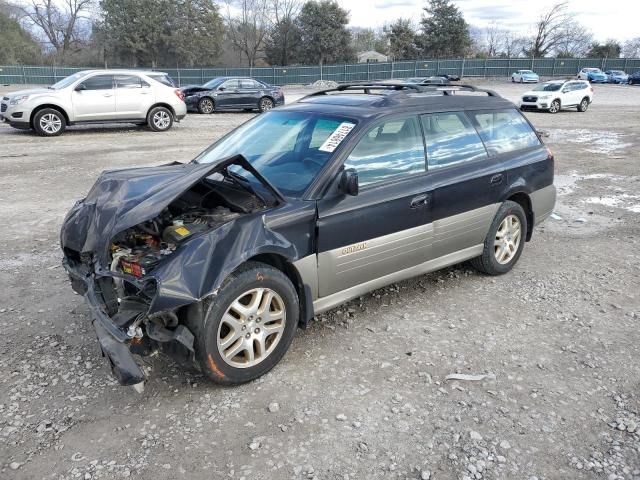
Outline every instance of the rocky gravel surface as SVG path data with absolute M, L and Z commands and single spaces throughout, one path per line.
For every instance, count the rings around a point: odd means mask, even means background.
M 144 359 L 150 378 L 143 395 L 119 386 L 108 374 L 81 298 L 72 294 L 59 261 L 58 230 L 67 208 L 86 192 L 102 169 L 189 159 L 228 130 L 250 118 L 250 114 L 191 115 L 168 134 L 155 134 L 127 126 L 83 127 L 51 140 L 0 126 L 0 329 L 0 479 L 364 479 L 583 479 L 640 480 L 640 173 L 640 88 L 597 85 L 595 102 L 587 113 L 527 114 L 536 126 L 549 132 L 547 142 L 555 154 L 559 196 L 555 215 L 536 231 L 513 272 L 497 278 L 482 276 L 465 264 L 383 288 L 315 318 L 306 330 L 300 330 L 283 362 L 262 379 L 240 387 L 222 388 L 162 356 Z M 517 99 L 521 86 L 492 82 L 491 86 L 510 99 Z M 303 94 L 289 89 L 290 99 Z

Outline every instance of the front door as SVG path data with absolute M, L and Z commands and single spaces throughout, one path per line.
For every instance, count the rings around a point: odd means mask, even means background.
M 318 255 L 319 297 L 323 297 L 389 274 L 423 263 L 428 259 L 432 234 L 430 222 L 430 211 L 431 193 L 425 182 L 425 159 L 424 144 L 417 116 L 386 120 L 367 130 L 344 162 L 344 168 L 354 168 L 359 174 L 360 193 L 356 196 L 344 196 L 318 201 Z
M 98 74 L 84 80 L 77 85 L 72 94 L 72 102 L 74 114 L 74 121 L 92 121 L 105 120 L 114 118 L 116 114 L 114 89 L 113 82 L 113 75 L 107 74 Z
M 148 107 L 153 103 L 153 92 L 149 84 L 136 75 L 115 75 L 116 110 L 118 119 L 138 119 L 145 118 Z
M 233 109 L 242 108 L 242 100 L 240 92 L 239 94 L 240 82 L 238 79 L 231 79 L 224 82 L 218 89 L 215 101 L 216 105 L 216 109 Z

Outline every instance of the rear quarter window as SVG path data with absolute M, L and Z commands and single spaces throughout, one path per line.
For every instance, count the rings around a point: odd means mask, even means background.
M 471 117 L 475 120 L 480 135 L 490 155 L 497 155 L 503 153 L 511 152 L 534 146 L 540 145 L 540 141 L 530 125 L 518 111 L 514 109 L 501 110 L 482 112 L 470 112 Z

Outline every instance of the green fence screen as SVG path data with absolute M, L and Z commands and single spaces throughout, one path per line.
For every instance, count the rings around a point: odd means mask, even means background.
M 545 58 L 491 58 L 489 59 L 433 59 L 408 61 L 329 65 L 241 68 L 160 68 L 154 69 L 169 73 L 179 85 L 201 84 L 212 78 L 219 76 L 249 76 L 276 85 L 309 84 L 319 80 L 332 80 L 338 82 L 345 82 L 399 79 L 417 76 L 428 76 L 436 74 L 453 74 L 465 77 L 509 77 L 515 69 L 530 69 L 544 77 L 573 76 L 583 67 L 597 67 L 603 70 L 618 69 L 631 73 L 640 70 L 640 59 L 624 58 L 579 59 Z M 0 84 L 25 84 L 48 85 L 85 68 L 45 66 L 0 65 Z

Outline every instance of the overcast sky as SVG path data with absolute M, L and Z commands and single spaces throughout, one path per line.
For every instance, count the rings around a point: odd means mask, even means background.
M 591 30 L 600 42 L 610 38 L 624 40 L 634 37 L 640 36 L 640 0 L 569 0 L 569 11 L 574 14 L 576 19 Z M 454 0 L 469 24 L 481 27 L 494 21 L 502 26 L 525 34 L 530 33 L 531 23 L 537 19 L 541 12 L 559 1 L 557 0 Z M 411 18 L 417 23 L 421 16 L 425 0 L 338 0 L 342 7 L 350 11 L 351 26 L 364 27 L 380 27 L 400 17 Z

